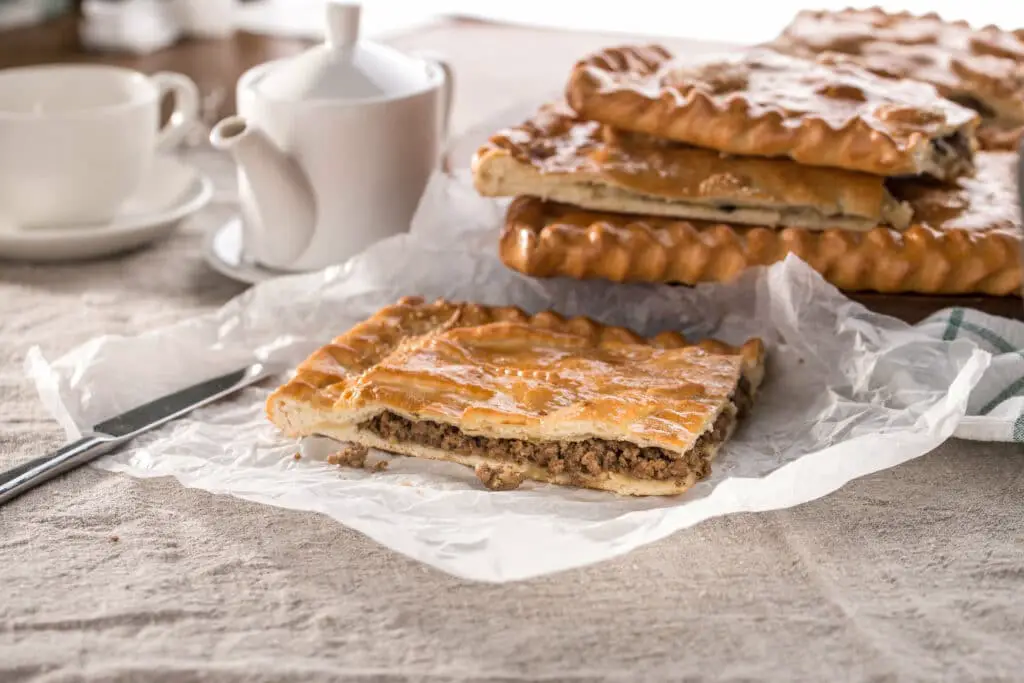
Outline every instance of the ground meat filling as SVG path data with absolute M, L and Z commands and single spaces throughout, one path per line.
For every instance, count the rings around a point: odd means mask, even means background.
M 746 377 L 741 376 L 738 382 L 736 390 L 730 399 L 736 407 L 737 411 L 737 417 L 742 418 L 749 412 L 753 405 L 753 399 L 750 382 Z
M 466 435 L 453 425 L 429 421 L 414 421 L 390 412 L 385 412 L 359 425 L 359 430 L 369 432 L 392 443 L 412 443 L 461 454 L 483 456 L 505 462 L 526 463 L 545 468 L 552 474 L 591 476 L 611 471 L 642 479 L 661 480 L 682 480 L 694 472 L 699 479 L 710 473 L 710 460 L 717 445 L 724 441 L 731 431 L 738 415 L 750 406 L 749 384 L 742 380 L 734 399 L 720 414 L 711 429 L 702 434 L 691 449 L 684 455 L 653 447 L 641 447 L 628 442 L 605 440 L 531 442 L 517 439 L 495 438 Z
M 970 160 L 972 154 L 970 140 L 961 132 L 959 131 L 949 136 L 933 140 L 932 147 L 934 151 L 936 164 L 939 168 L 950 169 L 952 176 L 970 170 L 972 165 Z

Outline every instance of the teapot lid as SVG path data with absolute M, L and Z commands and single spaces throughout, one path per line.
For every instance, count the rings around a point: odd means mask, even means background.
M 433 80 L 429 62 L 410 57 L 392 48 L 359 40 L 360 3 L 331 0 L 326 5 L 326 40 L 324 44 L 312 48 L 272 69 L 255 85 L 261 93 L 281 101 L 357 101 L 400 98 L 426 89 Z

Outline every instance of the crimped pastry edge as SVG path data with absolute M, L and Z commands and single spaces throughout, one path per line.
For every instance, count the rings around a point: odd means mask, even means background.
M 793 35 L 793 29 L 800 22 L 808 19 L 817 20 L 824 16 L 834 19 L 869 16 L 900 20 L 931 20 L 950 28 L 969 31 L 975 36 L 994 31 L 1016 37 L 1024 43 L 1024 29 L 1009 31 L 993 25 L 978 28 L 963 20 L 948 20 L 933 12 L 918 14 L 908 11 L 888 11 L 879 6 L 861 9 L 849 7 L 837 10 L 821 10 L 809 9 L 799 11 L 775 39 L 759 46 L 802 57 L 812 59 L 826 51 L 816 50 Z M 1008 87 L 1007 81 L 986 73 L 980 73 L 958 58 L 954 51 L 951 55 L 950 71 L 960 81 L 959 88 L 952 88 L 946 83 L 937 83 L 924 79 L 913 79 L 931 83 L 936 86 L 941 94 L 955 101 L 957 97 L 968 96 L 977 98 L 996 114 L 1000 124 L 1006 126 L 1024 125 L 1024 89 Z M 972 52 L 968 55 L 969 59 L 991 57 L 992 54 Z M 912 47 L 909 43 L 877 41 L 881 44 Z M 856 61 L 863 54 L 842 52 Z M 1003 147 L 986 147 L 983 143 L 980 149 L 1006 149 Z M 982 125 L 989 120 L 983 115 Z M 1019 74 L 1024 78 L 1024 66 Z M 1012 58 L 1002 57 L 1011 62 Z
M 722 108 L 707 94 L 696 88 L 681 97 L 673 88 L 624 88 L 604 89 L 593 70 L 620 75 L 630 74 L 642 79 L 653 74 L 674 57 L 663 46 L 653 44 L 642 46 L 622 46 L 606 48 L 584 58 L 574 66 L 565 90 L 567 103 L 581 116 L 617 127 L 741 155 L 787 156 L 805 165 L 836 167 L 888 176 L 928 174 L 940 179 L 950 179 L 971 170 L 969 160 L 965 159 L 966 166 L 952 166 L 948 169 L 935 165 L 931 145 L 932 138 L 919 133 L 911 135 L 904 146 L 857 119 L 838 130 L 819 118 L 808 116 L 800 126 L 788 127 L 770 113 L 752 119 L 744 108 Z M 981 121 L 976 114 L 961 126 L 946 126 L 946 135 L 962 130 L 973 153 L 977 146 L 975 131 Z M 865 76 L 877 77 L 864 70 Z
M 1017 151 L 1024 140 L 1024 125 L 1017 127 L 1007 127 L 994 123 L 983 123 L 978 132 L 979 149 L 985 151 Z
M 529 197 L 518 197 L 510 204 L 499 246 L 500 257 L 508 267 L 534 277 L 569 277 L 579 279 L 603 279 L 618 282 L 666 282 L 690 284 L 731 280 L 748 267 L 773 264 L 794 253 L 841 290 L 891 293 L 1021 295 L 1020 238 L 1003 231 L 938 230 L 918 224 L 901 233 L 881 226 L 863 234 L 834 230 L 815 232 L 800 228 L 775 229 L 582 211 L 593 218 L 586 226 L 567 224 L 552 216 L 573 207 L 562 207 Z

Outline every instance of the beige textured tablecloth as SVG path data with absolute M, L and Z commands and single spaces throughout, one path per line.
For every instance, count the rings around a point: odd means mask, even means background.
M 456 580 L 393 553 L 323 516 L 286 511 L 184 488 L 170 480 L 137 480 L 84 468 L 0 509 L 0 681 L 121 681 L 664 680 L 1024 680 L 1024 454 L 1018 446 L 952 442 L 916 462 L 860 480 L 823 500 L 786 511 L 716 519 L 624 557 L 589 568 L 502 587 Z M 62 437 L 23 376 L 20 362 L 35 343 L 51 358 L 99 334 L 134 334 L 214 308 L 243 289 L 205 267 L 200 257 L 201 232 L 229 215 L 230 207 L 214 206 L 186 223 L 171 240 L 117 259 L 54 268 L 0 263 L 0 467 L 23 461 L 58 446 Z M 609 38 L 481 26 L 433 29 L 399 41 L 403 47 L 438 49 L 452 57 L 461 79 L 455 126 L 460 129 L 522 96 L 557 88 L 572 58 Z

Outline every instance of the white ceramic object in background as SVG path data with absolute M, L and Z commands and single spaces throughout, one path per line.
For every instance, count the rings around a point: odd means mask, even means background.
M 221 38 L 229 36 L 235 31 L 238 11 L 238 0 L 173 0 L 173 6 L 183 32 L 190 36 L 205 38 Z
M 247 258 L 243 245 L 243 227 L 240 218 L 235 217 L 206 233 L 203 249 L 204 259 L 211 268 L 228 278 L 246 284 L 255 284 L 288 274 L 259 264 Z
M 358 40 L 360 5 L 344 2 L 327 3 L 327 42 L 298 56 L 255 67 L 240 79 L 237 98 L 240 115 L 221 121 L 210 134 L 213 146 L 231 152 L 239 165 L 239 189 L 246 256 L 263 266 L 290 271 L 312 270 L 345 261 L 374 242 L 407 230 L 427 181 L 438 164 L 454 88 L 450 68 L 442 61 L 406 55 L 388 47 Z
M 0 223 L 22 228 L 96 224 L 110 221 L 147 175 L 158 150 L 168 150 L 178 145 L 198 116 L 199 94 L 196 85 L 184 75 L 163 72 L 150 76 L 119 67 L 91 65 L 46 65 L 0 70 Z M 174 94 L 175 111 L 167 125 L 160 130 L 160 104 L 164 94 Z
M 135 248 L 167 236 L 180 220 L 204 207 L 213 196 L 213 181 L 193 168 L 172 157 L 158 156 L 135 193 L 109 223 L 29 229 L 0 225 L 0 260 L 23 260 L 37 262 L 59 262 L 101 257 Z
M 137 54 L 146 54 L 172 45 L 180 38 L 182 30 L 168 3 L 163 0 L 132 0 L 128 2 L 108 0 L 83 0 L 81 7 L 81 19 L 78 25 L 79 38 L 87 49 L 110 51 L 125 51 Z

